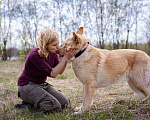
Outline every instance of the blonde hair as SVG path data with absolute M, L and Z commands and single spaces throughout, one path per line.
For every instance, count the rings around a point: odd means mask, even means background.
M 38 45 L 39 49 L 38 52 L 41 57 L 44 57 L 42 56 L 46 57 L 47 51 L 47 45 L 50 44 L 56 40 L 60 39 L 59 38 L 59 36 L 57 32 L 48 28 L 49 29 L 46 29 L 40 32 L 40 34 L 37 40 Z

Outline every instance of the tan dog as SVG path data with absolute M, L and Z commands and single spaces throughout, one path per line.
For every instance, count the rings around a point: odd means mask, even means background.
M 92 101 L 94 94 L 96 88 L 109 86 L 113 84 L 118 82 L 127 81 L 131 89 L 138 94 L 139 97 L 143 100 L 144 100 L 150 97 L 150 57 L 144 52 L 137 50 L 127 49 L 111 50 L 113 51 L 99 49 L 94 47 L 90 45 L 88 45 L 89 40 L 86 38 L 82 36 L 83 32 L 83 27 L 80 27 L 77 32 L 70 36 L 65 42 L 64 46 L 60 49 L 59 54 L 62 55 L 64 54 L 65 48 L 69 51 L 71 49 L 76 49 L 78 52 L 76 56 L 70 59 L 72 63 L 72 67 L 76 76 L 81 83 L 82 81 L 83 87 L 83 103 L 81 107 L 74 109 L 78 112 L 75 113 L 79 113 L 83 111 L 89 110 L 92 104 Z

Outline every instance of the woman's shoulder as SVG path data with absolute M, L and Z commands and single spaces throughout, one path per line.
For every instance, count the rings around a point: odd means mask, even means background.
M 37 47 L 36 47 L 32 49 L 31 52 L 36 52 L 40 49 Z
M 31 49 L 30 53 L 35 53 L 33 52 L 37 53 L 39 49 L 40 48 L 36 47 L 32 49 Z
M 34 47 L 36 48 L 33 48 L 30 52 L 28 56 L 39 56 L 38 52 L 39 48 L 38 47 Z

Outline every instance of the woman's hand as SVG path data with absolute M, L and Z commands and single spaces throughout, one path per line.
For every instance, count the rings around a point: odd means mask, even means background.
M 63 73 L 63 72 L 65 69 L 67 64 L 67 60 L 76 55 L 77 53 L 77 51 L 75 50 L 71 50 L 67 52 L 66 50 L 64 56 L 58 65 L 52 69 L 50 76 L 54 78 L 59 74 Z
M 65 56 L 67 60 L 71 58 L 77 54 L 77 51 L 72 49 L 73 50 L 67 51 L 69 52 L 65 51 L 64 58 Z

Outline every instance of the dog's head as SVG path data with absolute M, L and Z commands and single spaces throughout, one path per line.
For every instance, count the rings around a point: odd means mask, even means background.
M 72 49 L 78 50 L 76 51 L 78 52 L 84 48 L 89 42 L 89 39 L 82 36 L 83 32 L 83 27 L 81 27 L 77 30 L 76 34 L 74 31 L 73 34 L 68 38 L 67 39 L 64 44 L 59 50 L 59 53 L 61 56 L 64 55 L 65 49 L 68 51 L 70 51 Z

